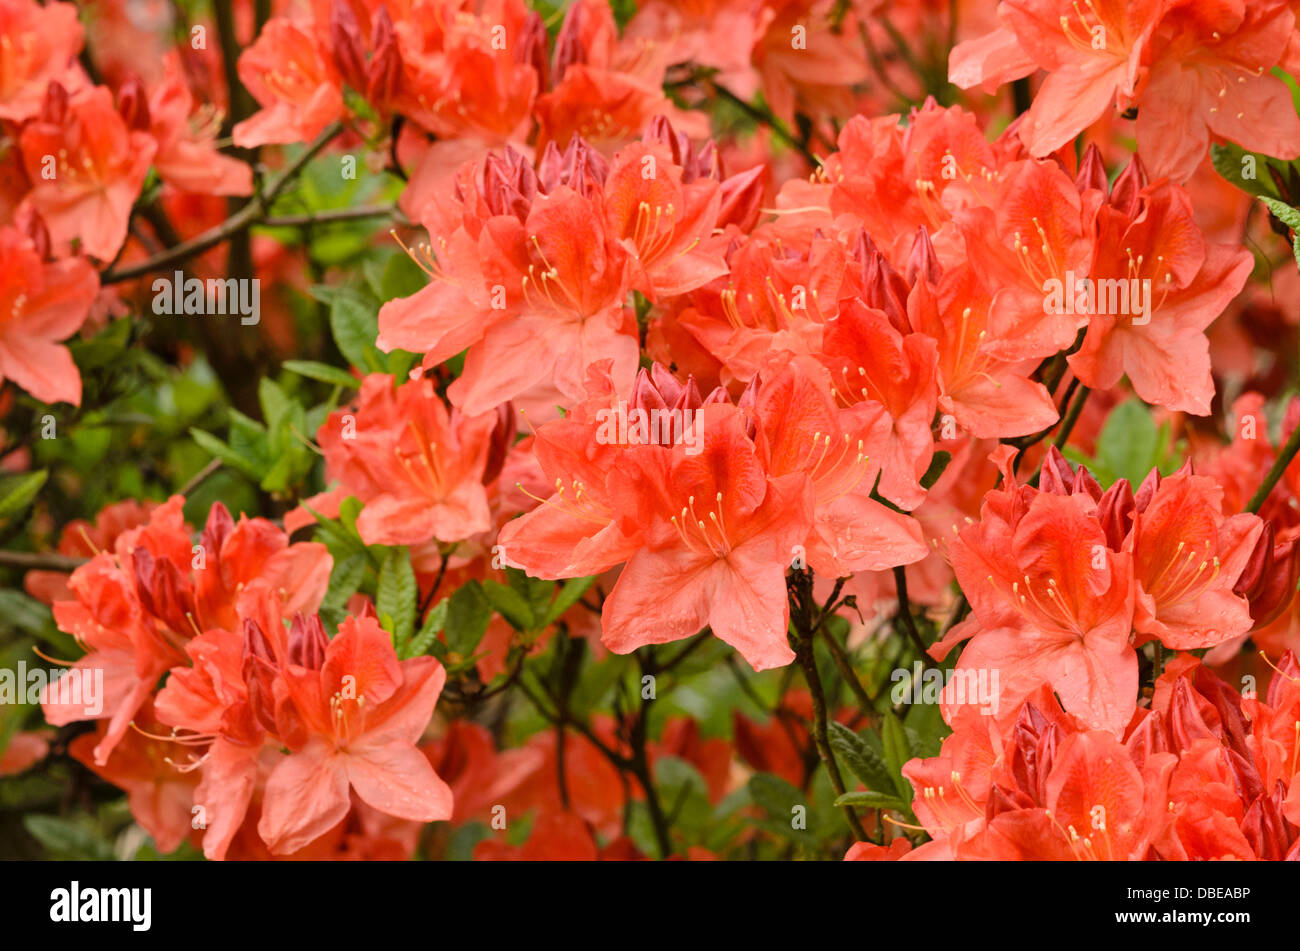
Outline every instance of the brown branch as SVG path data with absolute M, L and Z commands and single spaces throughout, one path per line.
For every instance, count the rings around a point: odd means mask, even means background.
M 1245 510 L 1248 513 L 1257 514 L 1259 510 L 1295 456 L 1300 447 L 1300 425 L 1292 432 L 1259 487 L 1251 498 Z
M 901 565 L 893 569 L 897 597 L 899 604 L 898 616 L 909 638 L 918 651 L 923 664 L 928 665 L 932 664 L 926 645 L 921 637 L 911 610 L 907 586 L 905 570 Z
M 4 550 L 0 550 L 0 565 L 24 568 L 30 570 L 44 570 L 64 572 L 70 572 L 88 562 L 88 558 L 73 556 L 67 556 L 55 553 L 34 553 Z
M 324 210 L 308 214 L 267 217 L 256 224 L 261 227 L 309 227 L 315 225 L 377 217 L 395 217 L 400 224 L 409 224 L 408 220 L 398 209 L 396 205 L 384 205 Z
M 770 111 L 753 104 L 711 79 L 704 79 L 703 83 L 716 95 L 734 104 L 759 124 L 767 127 L 775 134 L 801 155 L 814 169 L 820 167 L 821 161 L 811 150 L 807 143 L 794 134 L 785 124 Z
M 203 483 L 209 477 L 222 467 L 222 459 L 214 458 L 195 474 L 182 486 L 177 490 L 177 494 L 186 497 Z
M 841 675 L 857 699 L 862 712 L 868 716 L 875 714 L 875 698 L 871 697 L 855 671 L 844 647 L 829 629 L 822 629 L 821 634 Z
M 288 167 L 268 181 L 264 189 L 225 221 L 195 237 L 141 262 L 111 269 L 101 275 L 101 284 L 111 284 L 133 279 L 189 259 L 241 233 L 261 220 L 275 200 L 292 179 L 296 177 L 310 160 L 342 130 L 342 124 L 337 122 L 327 127 Z
M 790 583 L 791 614 L 796 633 L 796 655 L 811 695 L 813 707 L 813 737 L 817 754 L 826 770 L 832 787 L 837 797 L 844 795 L 846 789 L 829 741 L 827 706 L 823 686 L 817 666 L 814 649 L 812 607 L 812 578 L 810 572 L 804 571 L 795 574 Z M 842 808 L 856 841 L 865 841 L 867 837 L 858 815 L 850 805 Z

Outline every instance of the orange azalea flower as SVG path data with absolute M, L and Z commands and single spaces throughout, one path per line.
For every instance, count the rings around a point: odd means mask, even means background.
M 72 757 L 104 779 L 125 790 L 132 817 L 152 836 L 158 852 L 164 854 L 174 851 L 192 834 L 192 804 L 198 777 L 187 771 L 180 770 L 173 759 L 175 744 L 151 734 L 162 732 L 150 704 L 146 704 L 134 716 L 140 730 L 129 730 L 104 763 L 96 759 L 95 750 L 107 731 L 107 723 L 101 722 L 95 732 L 81 734 L 69 744 L 68 751 Z
M 630 381 L 636 365 L 635 326 L 624 302 L 631 282 L 628 253 L 606 220 L 602 187 L 607 171 L 606 162 L 576 139 L 564 154 L 550 150 L 536 173 L 511 152 L 463 167 L 452 203 L 425 216 L 436 247 L 421 249 L 432 283 L 412 297 L 386 302 L 379 315 L 381 349 L 400 347 L 424 353 L 428 368 L 469 347 L 464 372 L 449 389 L 449 398 L 469 414 L 479 414 L 539 387 L 571 399 L 581 398 L 586 367 L 601 358 L 614 358 L 618 378 Z
M 84 258 L 76 257 L 54 262 L 43 262 L 30 240 L 14 227 L 0 227 L 0 380 L 10 380 L 42 401 L 81 404 L 81 377 L 68 349 L 60 343 L 75 333 L 85 323 L 100 287 L 96 272 Z
M 1141 166 L 1134 160 L 1097 215 L 1098 242 L 1091 277 L 1099 306 L 1088 320 L 1088 330 L 1080 350 L 1068 358 L 1071 367 L 1083 382 L 1097 389 L 1112 388 L 1127 373 L 1137 394 L 1149 402 L 1200 415 L 1208 415 L 1213 392 L 1206 329 L 1243 287 L 1253 267 L 1253 256 L 1244 248 L 1206 242 L 1195 223 L 1190 198 L 1183 189 L 1164 181 L 1146 186 Z M 1120 293 L 1100 290 L 1118 284 Z
M 129 129 L 116 109 L 109 91 L 103 87 L 86 87 L 70 94 L 57 82 L 50 83 L 40 114 L 24 127 L 18 139 L 31 189 L 25 203 L 41 215 L 56 250 L 65 255 L 75 240 L 83 253 L 110 262 L 124 243 L 132 205 L 138 197 L 157 147 L 148 133 Z
M 473 417 L 446 408 L 430 380 L 412 380 L 395 387 L 392 377 L 374 373 L 363 381 L 356 408 L 334 411 L 316 436 L 325 454 L 328 477 L 340 485 L 326 496 L 308 500 L 308 505 L 327 515 L 336 514 L 339 500 L 353 494 L 365 503 L 356 526 L 366 544 L 413 545 L 435 540 L 454 543 L 492 527 L 485 482 L 489 450 L 499 421 L 496 412 Z
M 327 647 L 321 631 L 317 647 L 289 660 L 275 681 L 275 716 L 280 736 L 291 751 L 274 765 L 268 778 L 258 831 L 273 852 L 291 852 L 307 844 L 343 819 L 350 809 L 349 787 L 375 810 L 421 823 L 451 818 L 453 794 L 416 746 L 430 719 L 447 673 L 433 657 L 418 657 L 398 662 L 390 637 L 373 618 L 347 618 Z
M 709 624 L 716 635 L 736 647 L 756 669 L 789 663 L 794 656 L 785 639 L 788 616 L 784 577 L 811 525 L 808 477 L 800 471 L 769 478 L 747 431 L 747 422 L 739 409 L 715 396 L 701 402 L 691 383 L 679 393 L 664 393 L 666 383 L 646 389 L 627 417 L 627 431 L 639 430 L 633 443 L 618 432 L 617 408 L 587 417 L 574 445 L 590 460 L 575 459 L 592 482 L 558 475 L 556 493 L 542 508 L 504 527 L 500 539 L 509 562 L 553 577 L 573 577 L 607 569 L 626 559 L 626 564 L 602 611 L 603 644 L 619 654 L 643 645 L 687 638 Z M 661 407 L 684 407 L 665 433 L 661 414 L 639 416 L 652 399 Z M 628 447 L 613 453 L 601 447 L 608 441 Z M 535 542 L 530 528 L 543 527 Z M 563 457 L 553 456 L 550 465 L 563 464 Z M 595 545 L 578 546 L 583 539 L 594 539 Z
M 32 0 L 0 0 L 0 34 L 4 39 L 0 54 L 0 119 L 18 123 L 31 118 L 40 112 L 49 82 L 60 82 L 65 88 L 75 89 L 86 81 L 76 58 L 83 45 L 83 31 L 73 3 L 40 4 Z
M 1063 711 L 1048 688 L 1039 686 L 1026 700 L 993 718 L 977 714 L 954 721 L 956 732 L 946 740 L 940 757 L 909 762 L 903 771 L 917 792 L 912 807 L 936 842 L 918 851 L 917 857 L 1016 860 L 1132 860 L 1145 858 L 1163 830 L 1167 813 L 1165 791 L 1176 757 L 1168 753 L 1153 753 L 1138 764 L 1113 732 L 1087 730 L 1080 721 Z M 957 758 L 964 749 L 977 755 Z M 977 741 L 986 734 L 992 743 Z
M 238 629 L 238 602 L 268 592 L 285 618 L 299 611 L 312 611 L 319 605 L 328 583 L 331 560 L 324 546 L 317 543 L 289 543 L 286 535 L 264 519 L 242 519 L 235 524 L 222 504 L 214 505 L 198 545 L 194 545 L 181 513 L 183 499 L 177 495 L 153 511 L 148 523 L 118 536 L 114 551 L 104 551 L 74 572 L 68 584 L 76 599 L 55 603 L 55 622 L 87 648 L 87 654 L 72 666 L 83 677 L 102 671 L 104 690 L 102 717 L 111 721 L 94 753 L 102 765 L 124 735 L 136 710 L 150 697 L 163 674 L 174 666 L 188 666 L 186 647 L 192 638 L 212 628 Z M 56 725 L 98 717 L 53 691 L 42 701 L 47 721 Z
M 606 212 L 612 233 L 619 235 L 631 257 L 636 279 L 633 286 L 652 299 L 685 293 L 727 273 L 718 240 L 712 236 L 719 215 L 721 195 L 717 179 L 696 174 L 695 168 L 677 166 L 670 146 L 656 143 L 635 143 L 620 151 L 613 159 L 606 183 Z M 670 126 L 664 134 L 673 134 Z
M 974 267 L 968 265 L 945 271 L 937 286 L 919 280 L 908 302 L 913 328 L 938 342 L 938 411 L 952 415 L 955 424 L 978 438 L 1011 437 L 1040 432 L 1053 424 L 1058 418 L 1057 409 L 1044 385 L 1029 378 L 1033 361 L 1002 360 L 995 352 L 995 338 L 988 333 L 993 295 Z
M 761 374 L 741 404 L 749 409 L 756 426 L 755 443 L 767 474 L 774 479 L 797 472 L 807 476 L 813 501 L 813 524 L 805 543 L 808 564 L 817 574 L 840 578 L 858 571 L 876 571 L 918 561 L 928 554 L 919 523 L 870 497 L 882 470 L 878 458 L 885 454 L 891 438 L 892 422 L 883 405 L 873 402 L 859 402 L 846 407 L 835 402 L 829 373 L 811 357 L 772 360 L 772 370 Z
M 954 571 L 973 608 L 973 614 L 930 651 L 940 659 L 960 640 L 973 637 L 958 659 L 959 670 L 999 671 L 1000 704 L 1016 704 L 1044 680 L 1053 685 L 1066 709 L 1097 728 L 1119 732 L 1129 720 L 1137 700 L 1137 657 L 1130 643 L 1134 605 L 1134 588 L 1129 553 L 1111 550 L 1098 516 L 1099 504 L 1085 493 L 1020 492 L 1008 462 L 1014 451 L 1007 446 L 994 455 L 1003 471 L 1004 487 L 988 495 L 979 522 L 966 527 L 948 545 Z
M 151 512 L 158 504 L 150 500 L 140 502 L 133 499 L 127 499 L 106 507 L 96 515 L 93 522 L 77 519 L 65 524 L 59 538 L 57 549 L 61 555 L 92 557 L 100 551 L 113 548 L 119 535 L 148 521 Z M 24 577 L 24 587 L 27 593 L 47 604 L 60 600 L 68 600 L 74 597 L 67 585 L 69 573 L 45 571 L 31 571 Z
M 949 73 L 953 82 L 965 88 L 978 84 L 990 88 L 1028 75 L 1040 67 L 1049 72 L 1019 132 L 1035 158 L 1050 155 L 1100 118 L 1113 106 L 1122 113 L 1138 98 L 1155 30 L 1172 3 L 1168 0 L 1143 0 L 1076 5 L 1072 0 L 1004 0 L 997 8 L 1002 25 L 994 35 L 957 45 L 952 54 Z
M 44 758 L 48 754 L 50 746 L 49 737 L 42 732 L 30 731 L 19 731 L 12 735 L 0 756 L 0 776 L 14 775 L 23 772 Z
M 600 848 L 589 825 L 574 812 L 559 811 L 543 814 L 538 818 L 525 843 L 520 846 L 512 846 L 494 839 L 484 840 L 475 847 L 474 858 L 478 861 L 618 861 L 640 860 L 644 858 L 627 838 L 619 838 Z
M 520 0 L 496 0 L 482 5 L 458 0 L 412 0 L 409 10 L 397 15 L 392 26 L 400 63 L 400 78 L 393 106 L 439 138 L 448 142 L 467 139 L 493 146 L 526 140 L 531 122 L 530 114 L 545 72 L 546 32 L 539 15 Z
M 1058 163 L 1051 160 L 1021 160 L 1005 165 L 994 182 L 996 196 L 990 205 L 972 206 L 955 214 L 965 240 L 970 263 L 996 292 L 989 307 L 987 351 L 1006 360 L 1040 359 L 1068 348 L 1088 317 L 1051 300 L 1053 287 L 1072 295 L 1076 280 L 1086 278 L 1092 263 L 1095 243 L 1090 207 L 1078 186 Z
M 1154 471 L 1138 492 L 1132 529 L 1125 548 L 1133 553 L 1133 568 L 1139 588 L 1133 625 L 1141 640 L 1156 637 L 1169 648 L 1180 650 L 1211 647 L 1252 629 L 1249 601 L 1233 590 L 1264 528 L 1260 518 L 1249 513 L 1226 517 L 1221 512 L 1222 492 L 1212 479 L 1192 475 L 1187 466 L 1171 477 L 1162 479 Z
M 671 44 L 654 42 L 644 37 L 620 41 L 612 9 L 604 0 L 582 0 L 569 6 L 556 40 L 551 88 L 537 99 L 534 111 L 538 122 L 538 145 L 541 149 L 552 143 L 564 149 L 578 137 L 605 154 L 641 134 L 653 118 L 662 116 L 699 139 L 710 133 L 706 116 L 679 110 L 663 91 L 664 70 L 673 56 Z
M 1294 5 L 1284 0 L 1233 0 L 1214 4 L 1171 4 L 1153 45 L 1155 51 L 1136 122 L 1138 150 L 1154 173 L 1181 182 L 1190 177 L 1205 155 L 1211 139 L 1233 141 L 1245 149 L 1289 160 L 1300 156 L 1300 126 L 1286 82 L 1270 71 L 1288 56 L 1296 25 Z
M 148 93 L 146 114 L 136 126 L 149 132 L 158 143 L 154 161 L 155 169 L 163 180 L 181 190 L 216 195 L 250 195 L 253 189 L 251 168 L 245 163 L 217 151 L 214 144 L 220 123 L 218 114 L 211 110 L 195 114 L 193 97 L 177 58 L 170 54 L 165 60 L 165 79 Z
M 614 481 L 619 497 L 628 499 L 623 519 L 641 526 L 645 543 L 627 563 L 602 612 L 603 642 L 616 653 L 627 653 L 646 644 L 664 643 L 691 636 L 705 626 L 739 651 L 756 670 L 788 664 L 795 656 L 787 643 L 788 611 L 784 575 L 808 529 L 810 502 L 802 472 L 768 479 L 746 433 L 739 411 L 727 404 L 704 405 L 695 419 L 705 438 L 700 454 L 688 454 L 684 444 L 627 455 L 619 464 Z
M 259 145 L 301 142 L 312 139 L 331 123 L 345 115 L 341 79 L 323 39 L 318 34 L 323 28 L 313 23 L 275 17 L 268 22 L 253 44 L 240 55 L 238 66 L 240 80 L 263 109 L 235 126 L 232 135 L 235 144 L 242 148 L 254 148 Z
M 541 505 L 503 526 L 498 538 L 510 563 L 538 577 L 557 578 L 600 574 L 629 559 L 642 544 L 640 528 L 618 517 L 617 485 L 610 482 L 619 456 L 651 446 L 670 446 L 699 434 L 692 419 L 706 403 L 727 402 L 726 392 L 719 389 L 702 399 L 692 379 L 682 386 L 666 369 L 655 365 L 639 372 L 629 400 L 621 401 L 606 368 L 591 370 L 588 386 L 589 397 L 561 419 L 546 423 L 537 433 L 532 448 L 553 492 Z
M 919 481 L 929 466 L 935 448 L 931 426 L 938 404 L 937 366 L 938 354 L 934 338 L 894 325 L 885 312 L 855 301 L 842 308 L 836 319 L 828 324 L 821 359 L 831 374 L 831 382 L 836 399 L 846 406 L 861 403 L 883 406 L 891 422 L 887 439 L 877 458 L 881 468 L 879 493 L 907 510 L 917 507 L 925 497 Z

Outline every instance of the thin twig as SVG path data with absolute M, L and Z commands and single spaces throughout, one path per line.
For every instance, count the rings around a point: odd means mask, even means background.
M 1300 449 L 1300 424 L 1292 432 L 1261 484 L 1252 497 L 1246 507 L 1245 512 L 1256 515 L 1283 474 Z
M 826 770 L 832 787 L 837 797 L 844 795 L 846 789 L 829 741 L 827 705 L 823 686 L 817 666 L 814 649 L 812 611 L 812 575 L 806 571 L 797 573 L 791 581 L 791 613 L 797 637 L 796 656 L 803 670 L 813 703 L 813 737 L 818 756 Z M 857 841 L 866 841 L 866 833 L 853 807 L 845 805 L 843 809 L 848 823 Z
M 269 181 L 263 190 L 222 223 L 195 237 L 141 262 L 111 269 L 100 275 L 101 284 L 111 284 L 133 279 L 189 259 L 239 234 L 259 221 L 288 184 L 316 154 L 343 129 L 342 123 L 335 122 L 328 127 L 284 170 Z
M 675 668 L 699 647 L 709 640 L 712 636 L 711 628 L 706 628 L 691 639 L 687 645 L 681 649 L 667 661 L 657 667 L 660 672 L 667 672 Z
M 829 629 L 822 629 L 821 634 L 842 677 L 848 684 L 857 699 L 862 712 L 869 716 L 876 714 L 875 700 L 866 690 L 853 667 L 845 649 Z
M 814 154 L 806 143 L 791 132 L 787 126 L 769 110 L 761 108 L 749 102 L 711 79 L 705 79 L 704 82 L 714 94 L 734 104 L 761 125 L 765 125 L 796 151 L 814 168 L 821 166 L 821 160 Z
M 46 570 L 64 572 L 70 572 L 88 562 L 87 557 L 67 556 L 55 553 L 34 553 L 4 550 L 0 550 L 0 564 L 32 570 Z
M 220 458 L 214 458 L 195 474 L 182 486 L 177 490 L 177 494 L 186 497 L 197 488 L 209 477 L 222 467 L 223 463 Z
M 897 597 L 899 603 L 898 616 L 909 638 L 918 651 L 924 664 L 931 664 L 927 646 L 922 639 L 912 613 L 908 593 L 905 570 L 902 566 L 893 568 Z
M 268 217 L 255 224 L 260 227 L 303 227 L 377 217 L 397 217 L 400 223 L 406 223 L 405 216 L 401 214 L 396 205 L 390 205 L 366 206 L 354 208 L 329 209 L 306 214 Z
M 632 754 L 630 758 L 631 770 L 644 790 L 647 806 L 661 859 L 666 859 L 673 853 L 668 818 L 663 808 L 650 770 L 647 746 L 647 733 L 650 699 L 643 689 L 640 707 L 629 738 Z M 654 677 L 663 670 L 657 663 L 655 651 L 652 646 L 636 653 L 642 676 Z

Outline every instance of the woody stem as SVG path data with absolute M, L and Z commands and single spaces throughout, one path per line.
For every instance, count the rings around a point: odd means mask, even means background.
M 645 792 L 647 805 L 655 835 L 656 843 L 661 859 L 667 859 L 672 852 L 669 824 L 652 777 L 646 745 L 650 699 L 643 687 L 640 709 L 631 730 L 630 743 L 632 750 L 630 761 L 631 770 Z M 643 677 L 655 678 L 662 670 L 657 661 L 654 648 L 650 646 L 637 654 Z
M 1245 508 L 1245 512 L 1256 515 L 1285 471 L 1300 449 L 1300 424 L 1292 432 L 1260 485 Z
M 373 205 L 351 208 L 329 209 L 307 214 L 267 217 L 258 223 L 264 227 L 309 227 L 315 225 L 380 217 L 393 217 L 400 223 L 409 223 L 395 205 Z
M 865 688 L 853 667 L 844 647 L 829 629 L 823 629 L 821 633 L 824 640 L 839 671 L 858 701 L 860 708 L 865 715 L 872 716 L 875 712 L 875 702 Z
M 897 616 L 901 623 L 909 639 L 917 650 L 923 663 L 927 666 L 931 664 L 927 646 L 921 636 L 911 609 L 906 580 L 905 567 L 897 566 L 893 570 L 899 607 Z
M 797 136 L 778 118 L 770 110 L 754 105 L 711 79 L 705 79 L 704 84 L 714 95 L 733 103 L 759 124 L 767 126 L 776 136 L 784 141 L 797 152 L 815 169 L 821 164 L 809 147 L 807 143 Z
M 343 129 L 342 123 L 334 122 L 323 131 L 282 172 L 268 181 L 265 187 L 246 204 L 220 224 L 189 240 L 176 245 L 142 262 L 108 270 L 101 275 L 101 284 L 112 284 L 143 276 L 151 272 L 189 259 L 241 233 L 260 221 L 281 192 L 301 171 L 309 161 Z
M 70 572 L 85 564 L 89 559 L 52 553 L 36 553 L 4 550 L 0 550 L 0 564 L 32 570 L 44 570 Z
M 814 625 L 812 615 L 812 581 L 810 571 L 797 572 L 792 580 L 792 616 L 797 636 L 796 656 L 803 670 L 812 699 L 813 709 L 813 736 L 819 758 L 825 767 L 833 789 L 837 797 L 844 795 L 846 789 L 829 741 L 827 707 L 822 682 L 817 667 L 814 649 Z M 851 806 L 843 806 L 847 821 L 857 841 L 865 841 L 867 836 L 859 818 Z

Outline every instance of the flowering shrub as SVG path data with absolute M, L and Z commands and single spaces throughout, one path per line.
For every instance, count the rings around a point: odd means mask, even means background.
M 267 3 L 0 0 L 0 839 L 5 857 L 275 859 L 1300 859 L 1300 400 L 1295 399 L 1300 343 L 1300 6 L 1286 0 L 1183 2 L 780 0 L 277 0 Z

